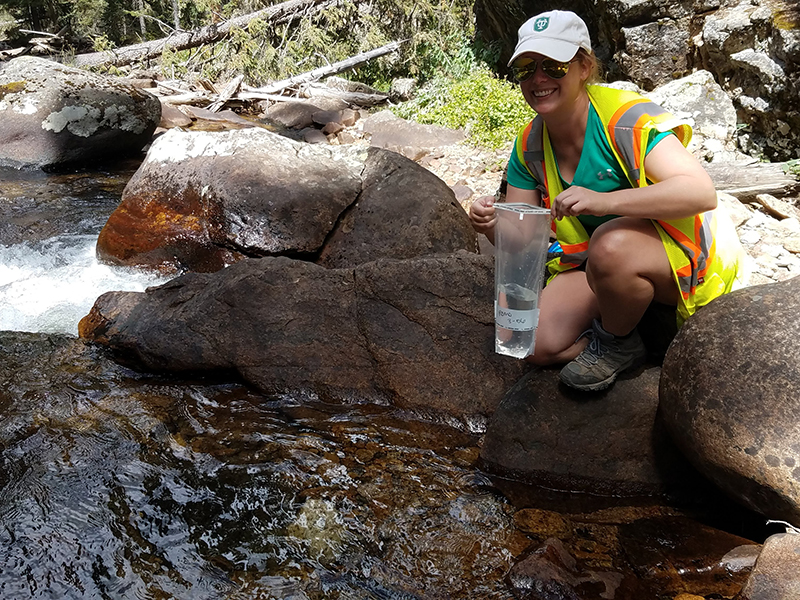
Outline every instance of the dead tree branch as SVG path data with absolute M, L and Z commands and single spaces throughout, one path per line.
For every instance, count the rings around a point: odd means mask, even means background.
M 346 71 L 370 60 L 398 50 L 401 44 L 408 40 L 401 40 L 392 42 L 376 49 L 356 55 L 345 60 L 321 67 L 305 73 L 282 80 L 257 88 L 248 88 L 247 92 L 256 92 L 266 94 L 275 94 L 289 88 L 299 85 L 312 82 L 324 77 L 337 74 Z
M 109 64 L 119 66 L 158 57 L 166 50 L 178 51 L 218 41 L 229 35 L 231 31 L 245 27 L 252 21 L 258 18 L 277 23 L 293 19 L 306 9 L 330 2 L 330 0 L 289 0 L 256 12 L 231 19 L 222 23 L 211 25 L 191 31 L 175 31 L 168 37 L 112 50 L 76 55 L 72 64 L 78 67 L 91 67 Z

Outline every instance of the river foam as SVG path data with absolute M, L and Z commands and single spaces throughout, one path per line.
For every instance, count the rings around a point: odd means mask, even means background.
M 146 287 L 166 282 L 167 278 L 134 269 L 99 264 L 95 255 L 96 235 L 61 235 L 39 242 L 0 246 L 0 330 L 48 333 L 62 333 L 77 335 L 78 321 L 88 313 L 98 296 L 107 291 L 143 291 Z

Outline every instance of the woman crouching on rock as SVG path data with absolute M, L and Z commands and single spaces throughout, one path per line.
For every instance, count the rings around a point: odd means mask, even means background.
M 585 23 L 573 12 L 551 11 L 532 18 L 520 27 L 518 43 L 510 62 L 523 94 L 538 116 L 519 133 L 507 169 L 507 201 L 547 206 L 552 212 L 554 232 L 564 253 L 547 264 L 550 276 L 542 293 L 534 353 L 527 360 L 538 365 L 566 363 L 559 375 L 564 384 L 582 390 L 601 390 L 612 384 L 620 373 L 641 364 L 646 359 L 646 349 L 636 327 L 651 302 L 675 307 L 678 326 L 700 307 L 733 289 L 744 256 L 731 222 L 719 213 L 714 185 L 702 166 L 685 148 L 691 138 L 691 126 L 636 93 L 587 83 L 595 78 L 597 63 Z M 493 242 L 496 219 L 492 196 L 475 200 L 469 212 L 473 227 Z

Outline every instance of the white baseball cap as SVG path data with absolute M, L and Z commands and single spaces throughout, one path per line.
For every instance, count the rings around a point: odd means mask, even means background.
M 508 64 L 509 67 L 520 55 L 530 52 L 538 53 L 561 62 L 570 61 L 581 47 L 591 54 L 591 41 L 587 27 L 583 20 L 571 11 L 563 11 L 555 10 L 539 14 L 526 21 L 520 28 L 518 32 L 518 43 Z

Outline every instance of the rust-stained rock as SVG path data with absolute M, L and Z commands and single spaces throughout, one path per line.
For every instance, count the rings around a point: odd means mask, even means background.
M 119 207 L 112 213 L 98 238 L 98 255 L 105 263 L 210 273 L 245 257 L 285 255 L 299 257 L 333 268 L 350 266 L 382 258 L 401 258 L 476 249 L 476 236 L 465 213 L 445 184 L 429 171 L 394 153 L 373 148 L 316 146 L 297 142 L 260 128 L 220 132 L 169 131 L 155 140 L 144 161 L 125 188 Z

